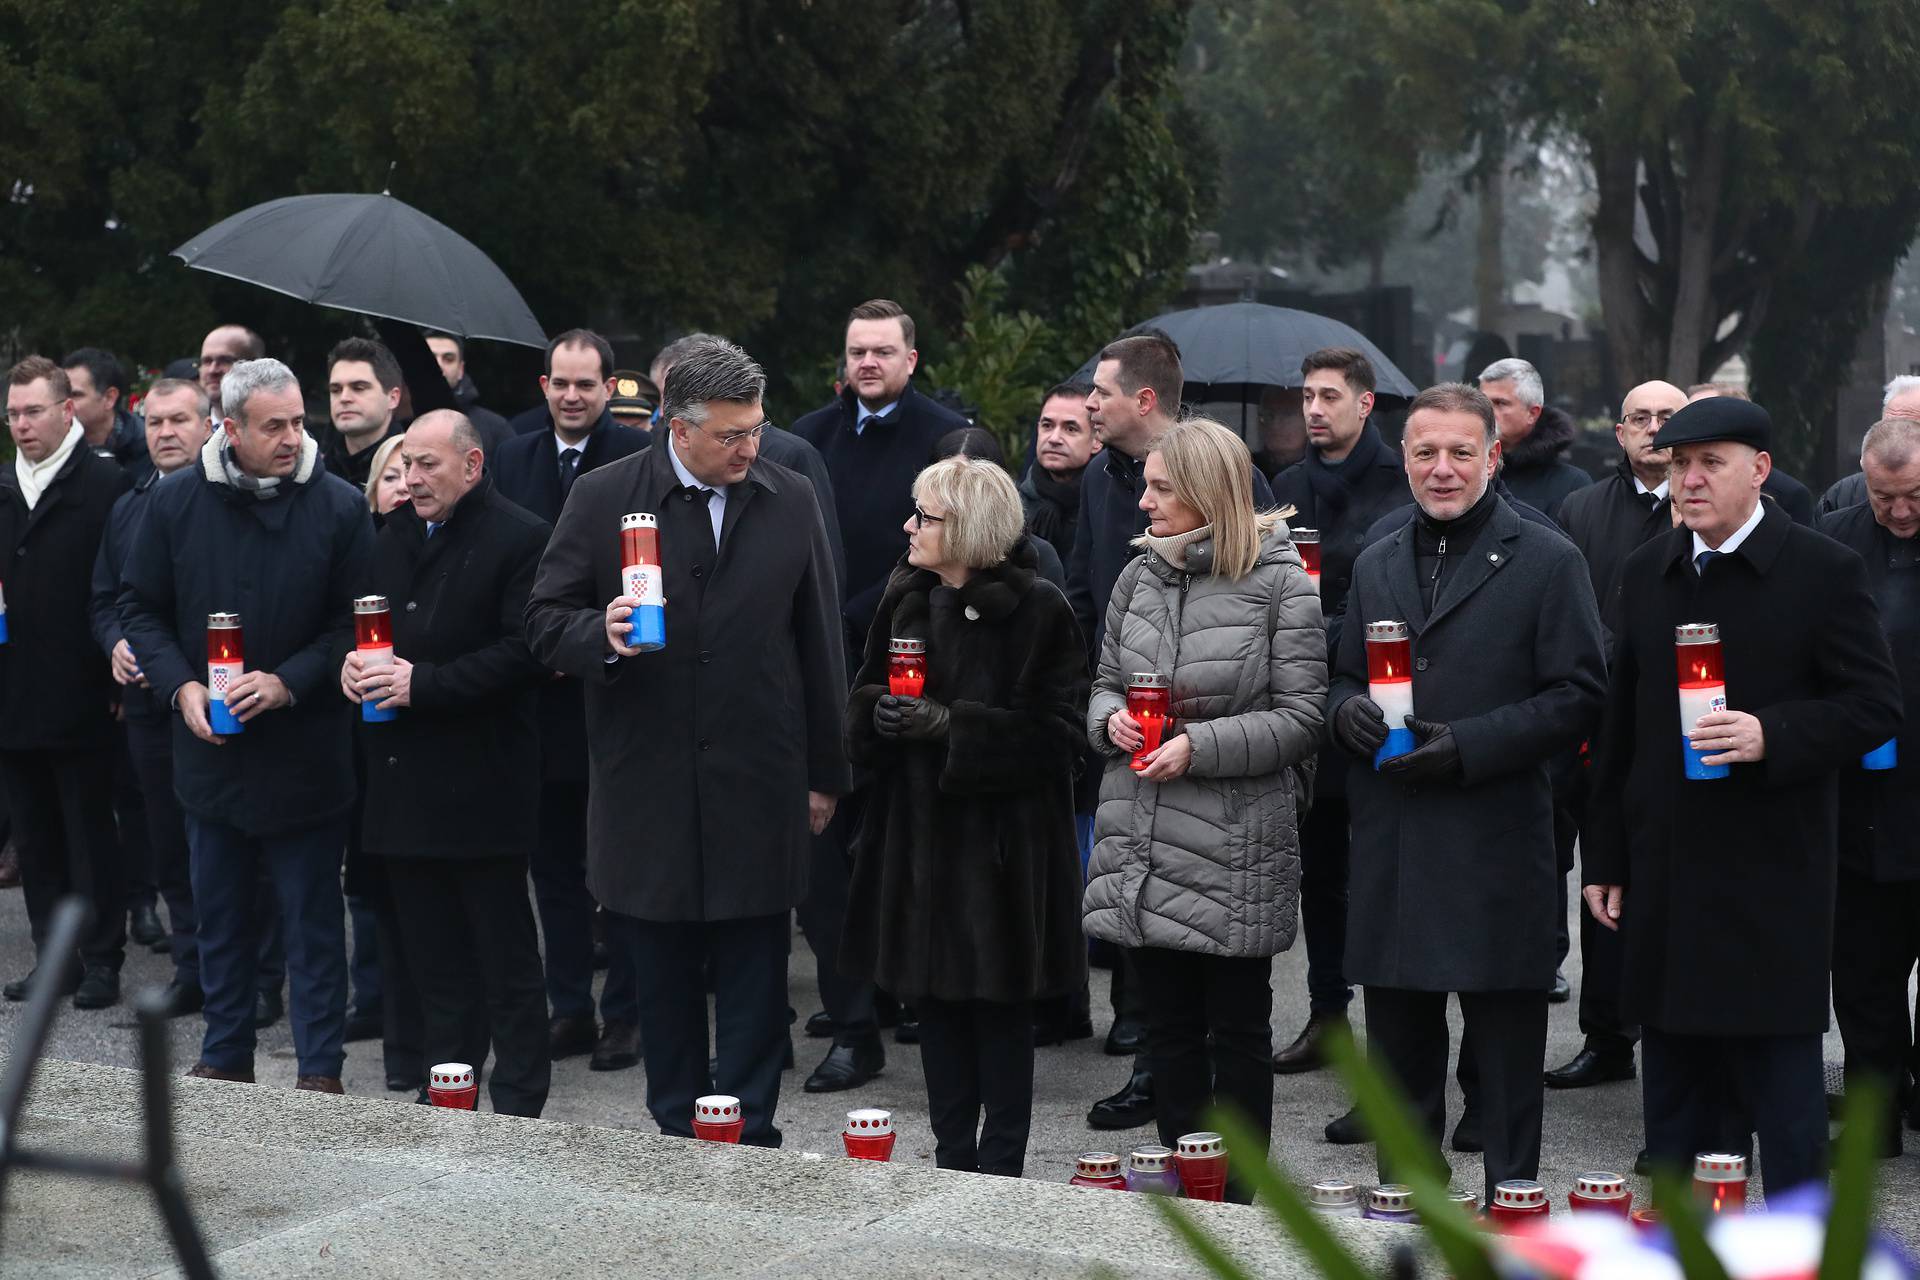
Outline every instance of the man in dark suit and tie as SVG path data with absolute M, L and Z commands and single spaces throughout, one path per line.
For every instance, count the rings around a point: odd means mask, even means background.
M 593 1070 L 614 1070 L 634 1066 L 639 1056 L 634 976 L 627 948 L 612 947 L 600 1011 L 605 1026 L 596 1029 L 592 989 L 592 921 L 595 903 L 586 886 L 587 761 L 584 698 L 578 681 L 558 674 L 540 694 L 538 710 L 541 764 L 540 839 L 531 859 L 531 875 L 546 948 L 546 979 L 551 1010 L 550 1041 L 554 1060 L 591 1051 Z M 611 345 L 597 333 L 575 328 L 549 343 L 541 385 L 546 400 L 544 428 L 517 435 L 500 445 L 487 461 L 501 496 L 555 524 L 576 480 L 592 470 L 645 448 L 649 435 L 618 426 L 607 409 L 615 361 Z
M 716 338 L 683 355 L 667 377 L 663 401 L 669 440 L 584 479 L 566 507 L 538 571 L 528 611 L 528 638 L 536 658 L 579 679 L 585 690 L 593 776 L 588 851 L 589 884 L 635 955 L 650 1111 L 664 1133 L 689 1137 L 695 1097 L 717 1091 L 742 1100 L 745 1144 L 778 1147 L 782 1136 L 774 1123 L 785 1035 L 789 914 L 806 893 L 810 836 L 823 831 L 851 780 L 840 733 L 847 688 L 832 560 L 819 508 L 805 477 L 758 457 L 765 374 L 740 348 Z M 624 593 L 618 532 L 629 512 L 657 516 L 666 647 L 644 653 L 628 644 L 635 597 Z M 706 989 L 710 978 L 716 1001 L 715 1064 L 709 1070 Z

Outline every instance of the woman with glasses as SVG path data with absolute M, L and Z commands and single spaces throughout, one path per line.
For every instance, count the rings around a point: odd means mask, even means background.
M 928 466 L 914 482 L 907 554 L 886 585 L 848 705 L 847 738 L 851 760 L 871 775 L 869 801 L 856 838 L 842 969 L 913 1003 L 917 1012 L 938 1166 L 1018 1177 L 1023 1170 L 1032 1106 L 1033 1002 L 1077 989 L 1085 979 L 1084 943 L 1078 925 L 1080 878 L 1071 789 L 1087 689 L 1083 643 L 1062 592 L 1037 576 L 1017 490 L 1004 469 L 983 460 L 955 457 Z M 890 691 L 889 652 L 896 640 L 924 647 L 924 684 L 914 693 Z
M 1086 725 L 1092 745 L 1106 756 L 1085 907 L 1086 933 L 1130 950 L 1144 995 L 1149 1056 L 1154 1063 L 1159 1133 L 1164 1144 L 1201 1128 L 1212 1104 L 1230 1106 L 1265 1139 L 1272 1117 L 1271 958 L 1295 940 L 1300 879 L 1298 828 L 1323 727 L 1328 682 L 1321 606 L 1280 512 L 1255 512 L 1248 450 L 1237 434 L 1208 419 L 1192 419 L 1173 426 L 1151 447 L 1143 466 L 1148 532 L 1136 542 L 1145 553 L 1122 569 L 1111 597 Z M 1166 692 L 1168 721 L 1144 724 L 1129 709 L 1129 687 L 1143 676 Z

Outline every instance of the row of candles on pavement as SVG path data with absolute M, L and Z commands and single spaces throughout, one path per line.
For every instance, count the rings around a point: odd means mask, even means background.
M 1726 778 L 1730 767 L 1703 762 L 1716 751 L 1695 748 L 1688 735 L 1700 717 L 1728 706 L 1718 624 L 1689 622 L 1674 629 L 1684 776 L 1698 781 Z M 1383 620 L 1365 624 L 1369 696 L 1380 708 L 1390 733 L 1375 755 L 1375 767 L 1418 746 L 1406 722 L 1413 711 L 1413 664 L 1409 630 L 1405 621 Z M 622 589 L 638 601 L 629 624 L 629 645 L 646 652 L 665 646 L 664 595 L 656 516 L 632 512 L 621 519 Z M 223 735 L 241 733 L 244 726 L 229 712 L 224 694 L 245 667 L 239 614 L 214 613 L 207 624 L 211 729 Z M 1169 682 L 1164 675 L 1149 672 L 1130 675 L 1126 709 L 1140 725 L 1143 741 L 1131 764 L 1137 771 L 1161 744 L 1171 723 Z M 356 646 L 367 669 L 391 664 L 393 657 L 391 611 L 386 597 L 371 595 L 355 599 Z M 888 691 L 902 697 L 921 697 L 926 679 L 926 643 L 921 639 L 894 638 L 889 645 Z M 1320 585 L 1320 536 L 1317 530 L 1295 529 L 1291 535 L 1316 593 Z M 1897 764 L 1897 740 L 1891 740 L 1862 757 L 1863 768 L 1889 771 Z M 396 713 L 371 698 L 362 703 L 362 718 L 369 722 L 391 721 Z M 0 645 L 6 642 L 4 597 L 0 595 Z

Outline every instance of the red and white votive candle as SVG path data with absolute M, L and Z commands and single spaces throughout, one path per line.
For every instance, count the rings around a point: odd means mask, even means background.
M 432 1067 L 429 1074 L 428 1097 L 431 1104 L 438 1107 L 471 1111 L 477 1109 L 478 1092 L 476 1074 L 472 1066 L 464 1063 L 442 1063 Z
M 860 1108 L 848 1112 L 843 1137 L 843 1143 L 848 1156 L 856 1159 L 884 1162 L 888 1161 L 894 1148 L 896 1136 L 892 1127 L 890 1111 L 877 1108 Z
M 926 680 L 926 643 L 924 639 L 895 637 L 889 640 L 888 683 L 889 693 L 897 697 L 917 698 L 922 697 Z
M 707 1095 L 695 1099 L 692 1124 L 695 1136 L 703 1140 L 722 1143 L 737 1144 L 740 1140 L 744 1123 L 742 1107 L 739 1098 L 729 1095 Z
M 1321 537 L 1319 529 L 1291 529 L 1291 538 L 1301 558 L 1304 569 L 1317 594 L 1321 592 Z
M 1148 672 L 1131 674 L 1127 694 L 1126 709 L 1139 725 L 1143 736 L 1143 743 L 1131 759 L 1131 768 L 1137 771 L 1145 769 L 1145 757 L 1161 746 L 1170 721 L 1170 686 L 1167 677 Z

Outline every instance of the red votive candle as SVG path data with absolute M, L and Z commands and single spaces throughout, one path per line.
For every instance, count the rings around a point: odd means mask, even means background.
M 1321 535 L 1319 529 L 1291 529 L 1291 538 L 1301 558 L 1303 566 L 1315 590 L 1319 594 L 1321 587 Z
M 472 1111 L 477 1109 L 477 1081 L 473 1066 L 462 1063 L 443 1063 L 431 1067 L 428 1084 L 428 1097 L 431 1104 L 437 1107 Z
M 1695 1157 L 1694 1186 L 1696 1200 L 1702 1209 L 1712 1215 L 1745 1213 L 1748 1176 L 1746 1156 L 1728 1153 L 1700 1153 Z
M 917 698 L 922 696 L 926 678 L 926 642 L 922 639 L 894 638 L 889 643 L 888 682 L 889 693 L 897 697 Z
M 740 1099 L 730 1095 L 708 1095 L 695 1099 L 692 1126 L 695 1136 L 703 1140 L 722 1143 L 737 1144 L 741 1137 L 744 1121 Z
M 1170 687 L 1167 677 L 1151 672 L 1131 674 L 1126 704 L 1127 712 L 1139 723 L 1144 739 L 1143 744 L 1132 757 L 1131 768 L 1138 771 L 1145 767 L 1145 757 L 1160 747 L 1170 720 Z
M 876 1108 L 862 1108 L 849 1111 L 842 1140 L 848 1156 L 855 1159 L 884 1162 L 889 1160 L 895 1144 L 896 1137 L 891 1124 L 891 1112 Z

